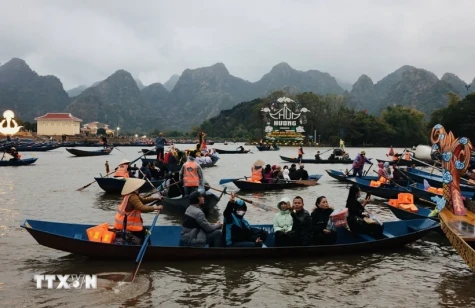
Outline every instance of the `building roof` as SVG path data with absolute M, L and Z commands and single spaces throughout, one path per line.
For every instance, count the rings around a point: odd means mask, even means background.
M 35 120 L 72 120 L 76 122 L 82 122 L 82 120 L 76 117 L 75 117 L 70 113 L 46 113 L 48 114 L 35 118 Z

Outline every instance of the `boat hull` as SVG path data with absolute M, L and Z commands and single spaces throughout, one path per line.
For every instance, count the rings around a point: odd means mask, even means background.
M 281 159 L 288 162 L 295 163 L 313 164 L 352 164 L 354 160 L 342 160 L 338 159 L 332 160 L 328 160 L 302 159 L 300 162 L 298 158 L 291 158 L 283 156 L 280 156 Z
M 388 185 L 384 185 L 377 187 L 370 186 L 370 180 L 368 180 L 356 177 L 348 180 L 357 184 L 363 192 L 370 193 L 375 196 L 386 199 L 397 199 L 399 193 L 405 193 L 410 192 L 410 188 L 405 189 L 401 187 L 397 186 L 393 184 Z
M 437 188 L 441 188 L 443 183 L 442 182 L 442 176 L 434 174 L 420 170 L 412 168 L 400 168 L 399 170 L 403 171 L 409 178 L 415 182 L 421 183 L 425 180 L 432 186 Z M 472 185 L 460 184 L 460 189 L 464 191 L 469 192 L 475 193 L 475 186 Z
M 256 146 L 256 148 L 260 151 L 276 151 L 280 150 L 280 147 L 272 148 L 264 146 Z
M 219 154 L 246 154 L 250 152 L 250 150 L 239 151 L 235 150 L 226 150 L 216 149 L 216 152 Z
M 121 192 L 126 180 L 124 179 L 115 178 L 101 177 L 95 177 L 96 182 L 97 182 L 101 189 L 108 193 L 121 193 Z M 156 180 L 151 182 L 153 185 L 153 187 L 147 182 L 141 187 L 139 191 L 144 192 L 144 191 L 148 191 L 159 186 L 163 183 L 163 180 Z
M 233 181 L 234 185 L 238 187 L 240 190 L 247 191 L 261 191 L 278 190 L 301 187 L 311 186 L 308 181 L 315 181 L 314 186 L 321 177 L 321 175 L 317 175 L 309 180 L 305 181 L 305 183 L 300 183 L 296 181 L 294 182 L 270 183 L 261 183 L 251 182 L 243 180 L 237 180 Z
M 9 160 L 1 160 L 0 163 L 0 167 L 15 166 L 23 166 L 30 165 L 36 162 L 38 158 L 28 158 L 24 159 L 11 161 Z
M 78 157 L 97 156 L 109 155 L 112 151 L 112 149 L 108 150 L 109 149 L 103 150 L 91 151 L 87 151 L 71 148 L 66 148 L 67 151 L 73 155 Z
M 395 162 L 395 161 L 389 160 L 385 160 L 377 159 L 377 162 L 380 163 L 380 162 L 384 164 L 386 162 L 388 162 L 391 166 L 395 164 L 396 163 L 397 166 L 405 166 L 410 167 L 414 165 L 414 166 L 419 167 L 427 167 L 427 164 L 422 163 L 411 159 L 412 160 L 409 160 L 401 159 Z
M 385 222 L 385 234 L 393 236 L 378 240 L 372 239 L 367 236 L 354 235 L 345 228 L 337 228 L 338 236 L 337 243 L 333 245 L 297 247 L 274 247 L 273 225 L 257 225 L 253 226 L 267 231 L 269 235 L 265 243 L 268 248 L 264 249 L 258 248 L 223 248 L 179 247 L 181 226 L 155 226 L 151 235 L 151 242 L 144 256 L 144 260 L 166 260 L 181 261 L 201 259 L 225 259 L 262 258 L 277 259 L 285 257 L 295 258 L 300 256 L 305 257 L 313 256 L 318 257 L 344 254 L 349 253 L 365 253 L 383 250 L 405 245 L 421 238 L 431 231 L 439 227 L 437 223 L 428 219 L 423 220 Z M 39 244 L 50 248 L 92 258 L 109 259 L 120 259 L 135 260 L 141 247 L 140 245 L 122 245 L 92 242 L 87 239 L 86 230 L 94 225 L 85 225 L 49 222 L 34 220 L 25 220 L 21 226 L 31 234 Z
M 345 176 L 344 172 L 332 169 L 327 169 L 325 170 L 329 176 L 342 182 L 352 182 L 348 179 L 350 179 L 357 177 L 351 174 L 347 176 Z M 371 181 L 372 180 L 378 180 L 378 177 L 374 176 L 365 176 L 361 178 Z
M 166 171 L 170 171 L 173 172 L 178 171 L 180 170 L 182 165 L 174 164 L 164 164 L 160 162 L 159 162 L 155 159 L 150 159 L 142 158 L 141 160 L 143 164 L 150 163 L 155 163 L 157 167 L 161 168 L 165 168 Z M 203 168 L 207 168 L 215 166 L 215 165 L 219 159 L 220 158 L 213 160 L 212 163 L 205 164 L 201 164 L 200 167 Z

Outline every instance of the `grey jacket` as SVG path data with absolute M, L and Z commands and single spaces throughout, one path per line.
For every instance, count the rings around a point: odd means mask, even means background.
M 180 244 L 181 246 L 185 246 L 202 247 L 206 245 L 207 241 L 207 234 L 219 229 L 221 227 L 217 224 L 210 224 L 207 220 L 204 213 L 200 208 L 195 205 L 190 205 L 185 212 L 181 233 Z

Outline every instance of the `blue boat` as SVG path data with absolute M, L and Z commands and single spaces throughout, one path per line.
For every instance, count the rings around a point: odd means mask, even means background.
M 36 162 L 38 158 L 24 158 L 26 159 L 14 160 L 0 160 L 0 167 L 11 166 L 23 166 L 30 165 Z
M 424 219 L 428 218 L 429 219 L 439 222 L 440 221 L 438 216 L 434 216 L 430 217 L 429 216 L 432 210 L 416 205 L 415 205 L 419 211 L 416 213 L 408 211 L 392 206 L 387 203 L 383 203 L 398 219 L 403 220 Z
M 95 177 L 96 182 L 97 182 L 101 189 L 108 193 L 121 193 L 121 192 L 126 180 L 124 178 L 102 177 Z M 153 188 L 147 181 L 140 189 L 141 192 L 148 191 L 159 186 L 163 183 L 163 180 L 155 180 L 150 182 L 153 184 Z
M 431 174 L 430 172 L 426 172 L 418 169 L 412 168 L 400 168 L 399 170 L 403 172 L 412 180 L 419 183 L 423 183 L 424 179 L 432 186 L 438 188 L 442 187 L 442 177 L 441 175 Z M 466 191 L 475 192 L 475 186 L 473 185 L 460 184 L 460 189 Z
M 294 247 L 274 247 L 274 234 L 272 225 L 257 225 L 252 226 L 266 230 L 269 234 L 265 244 L 268 248 L 217 248 L 195 247 L 179 247 L 181 226 L 155 226 L 150 238 L 150 243 L 143 259 L 148 260 L 166 260 L 179 261 L 203 259 L 226 259 L 261 258 L 278 259 L 284 257 L 317 257 L 355 253 L 369 253 L 405 245 L 420 239 L 440 226 L 437 222 L 429 219 L 394 221 L 384 223 L 384 238 L 378 240 L 366 235 L 352 233 L 345 228 L 337 228 L 337 242 L 333 245 Z M 142 245 L 123 245 L 93 242 L 88 240 L 86 230 L 94 225 L 75 224 L 33 220 L 27 219 L 20 226 L 28 231 L 39 244 L 54 249 L 92 258 L 135 260 Z
M 430 201 L 432 197 L 438 196 L 441 197 L 441 195 L 434 193 L 428 191 L 424 189 L 424 184 L 420 183 L 415 183 L 410 185 L 411 191 L 414 195 L 416 197 L 422 199 L 428 200 Z M 471 191 L 461 191 L 462 196 L 471 200 L 475 193 Z
M 411 192 L 409 187 L 406 182 L 406 187 L 402 186 L 403 187 L 392 184 L 387 184 L 376 187 L 370 186 L 371 181 L 363 178 L 355 177 L 357 178 L 348 179 L 348 181 L 358 184 L 360 188 L 363 192 L 370 193 L 375 196 L 386 199 L 397 199 L 399 193 L 404 193 Z
M 238 187 L 241 191 L 261 191 L 278 190 L 292 188 L 303 187 L 308 186 L 312 186 L 316 185 L 318 181 L 323 175 L 314 174 L 316 175 L 309 175 L 309 180 L 300 180 L 290 181 L 282 180 L 276 183 L 270 183 L 252 182 L 245 180 L 237 179 L 233 181 L 234 185 Z
M 338 180 L 338 181 L 345 182 L 351 182 L 349 179 L 355 178 L 357 176 L 354 176 L 350 173 L 347 177 L 344 172 L 332 169 L 327 169 L 325 170 L 329 176 Z M 378 177 L 374 176 L 364 176 L 360 178 L 371 181 L 372 180 L 378 180 Z

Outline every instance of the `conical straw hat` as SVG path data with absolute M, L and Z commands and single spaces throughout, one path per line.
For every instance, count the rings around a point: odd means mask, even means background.
M 261 167 L 265 165 L 265 162 L 261 160 L 257 160 L 254 164 L 254 166 L 261 166 Z
M 125 164 L 126 163 L 130 163 L 130 161 L 126 159 L 122 159 L 122 160 L 119 165 Z
M 125 183 L 121 193 L 121 195 L 126 195 L 131 193 L 137 190 L 141 187 L 143 186 L 146 181 L 141 179 L 132 178 L 128 178 Z

